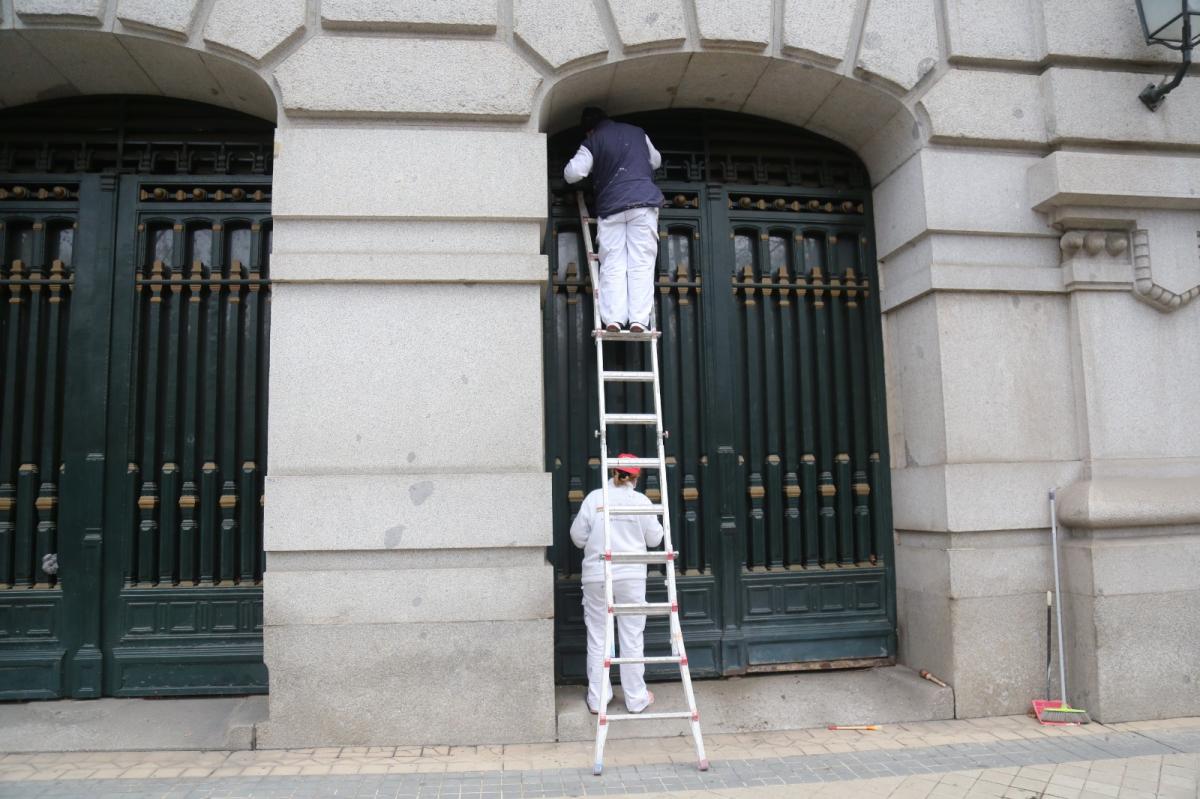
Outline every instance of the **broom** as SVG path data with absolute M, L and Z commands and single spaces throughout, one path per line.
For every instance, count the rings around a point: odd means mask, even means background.
M 1091 721 L 1087 711 L 1070 707 L 1067 701 L 1067 691 L 1064 640 L 1062 618 L 1057 536 L 1056 501 L 1056 492 L 1052 488 L 1049 493 L 1054 574 L 1054 603 L 1057 621 L 1057 630 L 1059 661 L 1061 701 L 1053 704 L 1051 700 L 1033 702 L 1038 721 L 1044 724 L 1087 724 Z M 1048 660 L 1047 669 L 1049 677 L 1049 628 L 1047 646 Z M 1049 679 L 1047 679 L 1047 695 L 1049 695 Z M 1049 623 L 1049 607 L 1047 617 Z

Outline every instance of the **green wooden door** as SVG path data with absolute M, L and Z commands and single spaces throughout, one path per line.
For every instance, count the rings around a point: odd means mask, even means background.
M 879 308 L 871 243 L 870 198 L 865 172 L 852 154 L 826 140 L 764 120 L 697 112 L 636 117 L 665 155 L 659 180 L 669 203 L 660 216 L 658 299 L 672 527 L 681 554 L 676 566 L 690 661 L 705 675 L 886 662 L 895 655 L 895 618 Z M 548 467 L 554 475 L 557 670 L 560 680 L 582 680 L 585 644 L 578 580 L 579 556 L 566 534 L 585 493 L 599 484 L 590 295 L 570 190 L 555 179 L 579 138 L 568 134 L 552 142 L 550 242 L 552 276 L 545 302 Z M 610 407 L 650 410 L 650 398 L 641 385 L 608 387 Z M 613 449 L 649 452 L 653 443 L 646 430 L 620 431 Z M 639 368 L 640 353 L 631 345 L 610 368 Z M 666 647 L 666 629 L 651 620 L 647 645 Z M 660 491 L 652 474 L 642 487 L 653 499 Z M 663 591 L 651 572 L 650 594 Z
M 63 118 L 107 132 L 99 137 L 56 127 L 45 106 L 0 117 L 0 286 L 8 300 L 0 335 L 0 699 L 263 692 L 261 503 L 265 440 L 270 231 L 270 126 L 244 118 L 203 117 L 195 104 L 111 100 L 62 108 Z M 188 130 L 151 136 L 144 129 L 165 119 Z M 51 128 L 31 132 L 30 118 Z

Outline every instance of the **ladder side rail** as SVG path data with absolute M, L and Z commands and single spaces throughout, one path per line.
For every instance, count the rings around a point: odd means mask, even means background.
M 663 509 L 664 547 L 667 551 L 674 551 L 671 532 L 668 496 L 667 467 L 664 442 L 665 438 L 661 398 L 660 377 L 657 343 L 653 339 L 650 343 L 653 379 L 653 389 L 656 424 L 656 442 L 661 503 Z
M 600 405 L 600 481 L 601 511 L 604 515 L 604 547 L 601 552 L 612 552 L 612 518 L 608 509 L 611 503 L 608 493 L 608 430 L 605 421 L 604 338 L 597 336 L 595 340 L 596 352 L 596 396 Z M 592 310 L 593 330 L 600 330 L 600 281 L 592 244 L 592 228 L 588 222 L 588 207 L 580 190 L 574 195 L 580 212 L 580 232 L 588 264 L 588 275 L 592 281 Z M 605 668 L 604 677 L 600 681 L 600 713 L 596 716 L 595 773 L 599 775 L 604 759 L 604 746 L 608 731 L 607 721 L 608 703 L 613 697 L 611 668 Z M 614 603 L 612 588 L 612 561 L 605 557 L 600 559 L 604 572 L 605 622 L 604 661 L 608 662 L 616 652 L 616 615 L 612 610 Z
M 599 432 L 604 546 L 602 552 L 611 552 L 610 503 L 608 488 L 608 457 L 604 371 L 604 339 L 597 336 L 595 340 L 597 360 L 597 386 L 599 409 Z M 586 205 L 582 191 L 576 191 L 576 198 L 580 213 L 581 231 L 592 286 L 594 331 L 601 328 L 599 312 L 599 281 Z M 602 767 L 604 746 L 607 735 L 607 707 L 613 695 L 610 670 L 606 668 L 601 682 L 593 769 L 595 774 L 600 774 Z M 614 603 L 611 563 L 607 558 L 601 558 L 604 571 L 605 619 L 605 630 L 603 656 L 605 663 L 615 655 L 615 615 L 612 611 Z
M 708 768 L 699 719 L 682 630 L 676 585 L 675 561 L 668 560 L 666 568 L 666 579 L 669 601 L 672 605 L 669 621 L 673 653 L 680 658 L 680 676 L 691 717 L 690 724 L 700 769 L 705 772 Z M 658 419 L 657 452 L 659 460 L 659 474 L 664 533 L 664 546 L 674 552 L 670 523 L 670 514 L 661 395 L 660 367 L 657 342 L 650 340 L 655 410 Z
M 674 552 L 674 548 L 671 527 L 668 480 L 666 463 L 660 381 L 660 374 L 657 343 L 650 341 L 651 356 L 654 402 L 656 420 L 656 441 L 662 514 L 662 523 L 664 531 L 663 545 L 665 551 Z M 666 572 L 666 580 L 668 592 L 668 602 L 677 603 L 674 561 L 668 561 Z M 680 635 L 680 646 L 683 639 Z
M 585 247 L 585 255 L 592 287 L 593 311 L 593 330 L 601 330 L 601 321 L 599 313 L 599 276 L 597 266 L 597 259 L 592 240 L 588 212 L 583 191 L 577 189 L 576 197 L 581 223 L 581 234 Z M 599 385 L 603 386 L 603 379 Z

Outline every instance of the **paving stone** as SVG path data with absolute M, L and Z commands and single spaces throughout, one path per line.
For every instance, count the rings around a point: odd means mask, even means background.
M 847 751 L 827 754 L 715 759 L 710 773 L 697 773 L 690 764 L 656 763 L 635 765 L 616 763 L 598 780 L 583 768 L 526 768 L 514 771 L 450 770 L 417 775 L 252 776 L 254 753 L 224 754 L 225 763 L 240 761 L 240 766 L 217 768 L 235 774 L 226 778 L 156 778 L 150 775 L 181 772 L 187 759 L 158 759 L 154 766 L 137 765 L 153 758 L 124 755 L 107 760 L 134 764 L 128 771 L 147 775 L 145 779 L 60 779 L 85 762 L 86 755 L 21 755 L 47 781 L 17 780 L 0 784 L 22 796 L 74 796 L 241 797 L 295 799 L 320 796 L 405 797 L 409 799 L 482 799 L 486 797 L 539 797 L 613 795 L 756 788 L 775 796 L 782 786 L 830 782 L 841 796 L 869 796 L 888 792 L 896 799 L 979 796 L 1027 799 L 1031 794 L 1070 799 L 1091 795 L 1135 799 L 1147 796 L 1194 797 L 1200 762 L 1200 745 L 1182 752 L 1163 741 L 1133 732 L 1104 731 L 1066 736 L 1034 735 L 1028 739 L 987 743 L 957 742 L 898 750 Z M 326 772 L 341 763 L 354 766 L 369 760 L 367 751 L 335 750 L 292 755 L 321 762 Z M 426 747 L 431 764 L 453 763 L 450 753 Z M 545 747 L 520 751 L 531 764 L 551 750 Z M 1200 744 L 1199 730 L 1174 733 L 1171 737 Z M 1005 765 L 1014 752 L 1034 765 L 1018 768 Z M 927 777 L 884 776 L 921 770 L 933 772 Z M 496 760 L 497 765 L 515 765 L 516 760 Z M 376 756 L 382 761 L 395 759 L 387 753 Z M 1080 754 L 1097 758 L 1081 762 Z

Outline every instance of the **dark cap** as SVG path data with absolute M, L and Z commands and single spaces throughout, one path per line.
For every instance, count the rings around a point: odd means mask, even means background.
M 607 114 L 601 107 L 590 106 L 583 109 L 580 122 L 581 128 L 585 131 L 590 131 L 601 121 L 607 118 Z

